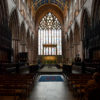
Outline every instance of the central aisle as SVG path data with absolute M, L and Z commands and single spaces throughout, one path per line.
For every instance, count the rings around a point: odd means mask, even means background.
M 44 66 L 43 68 L 38 71 L 41 72 L 48 72 L 46 73 L 51 72 L 62 72 L 62 69 L 60 68 L 55 67 L 57 66 Z
M 68 88 L 66 80 L 63 81 L 65 82 L 40 82 L 38 81 L 40 76 L 42 75 L 40 75 L 37 80 L 31 94 L 29 100 L 76 100 L 73 96 L 69 89 Z M 61 77 L 63 77 L 62 74 Z

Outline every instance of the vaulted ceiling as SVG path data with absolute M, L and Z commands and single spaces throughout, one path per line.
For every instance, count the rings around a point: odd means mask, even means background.
M 61 24 L 62 25 L 64 25 L 64 20 L 67 14 L 68 8 L 69 5 L 71 0 L 32 0 L 33 2 L 34 14 L 34 18 L 36 27 L 40 26 L 39 25 L 39 23 L 43 17 L 44 16 L 49 12 L 50 12 L 55 16 L 57 17 Z
M 62 10 L 64 10 L 65 5 L 67 5 L 67 1 L 70 1 L 68 0 L 33 0 L 33 3 L 35 10 L 39 10 L 37 9 L 39 8 L 45 4 L 53 4 L 60 8 Z
M 46 14 L 50 12 L 55 16 L 56 16 L 62 25 L 63 25 L 64 20 L 64 16 L 62 11 L 61 10 L 61 9 L 54 5 L 50 4 L 46 4 L 46 5 L 40 7 L 37 11 L 35 17 L 35 23 L 37 27 L 38 25 L 41 20 Z

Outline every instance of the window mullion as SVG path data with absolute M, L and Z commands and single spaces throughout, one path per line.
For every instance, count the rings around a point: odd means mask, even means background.
M 61 55 L 62 53 L 62 33 L 60 23 L 56 17 L 52 14 L 49 12 L 50 13 L 46 14 L 47 15 L 43 17 L 40 23 L 39 29 L 38 32 L 38 40 L 39 38 L 38 43 L 38 50 L 39 48 L 38 53 L 40 55 Z M 48 45 L 45 47 L 43 47 L 43 45 Z M 55 46 L 53 48 L 53 45 L 57 45 Z M 52 46 L 49 46 L 50 45 Z

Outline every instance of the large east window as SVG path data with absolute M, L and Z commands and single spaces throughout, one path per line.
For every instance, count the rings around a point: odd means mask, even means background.
M 61 25 L 59 21 L 53 14 L 49 12 L 46 16 L 43 17 L 40 23 L 38 31 L 38 55 L 62 55 L 62 34 Z

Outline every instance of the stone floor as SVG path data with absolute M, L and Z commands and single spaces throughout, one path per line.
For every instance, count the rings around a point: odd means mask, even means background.
M 57 66 L 44 66 L 43 68 L 38 71 L 41 72 L 56 72 L 54 73 L 58 72 L 62 72 L 62 69 L 60 68 L 55 67 Z
M 30 96 L 28 99 L 29 100 L 77 100 L 73 95 L 71 91 L 69 89 L 67 84 L 67 80 L 64 80 L 64 82 L 38 82 L 38 80 L 40 76 L 37 78 L 37 80 Z M 54 66 L 50 67 L 49 66 L 45 66 L 44 68 L 39 71 L 40 72 L 62 72 L 62 69 L 59 69 Z M 73 66 L 72 73 L 79 74 L 77 73 L 81 73 L 80 70 L 78 70 L 76 66 Z M 64 78 L 63 75 L 62 77 Z M 50 75 L 52 75 L 51 73 Z
M 38 82 L 38 78 L 37 80 L 31 94 L 29 98 L 27 99 L 30 100 L 76 100 L 72 94 L 72 93 L 69 89 L 67 83 L 67 82 L 65 79 L 64 82 Z

